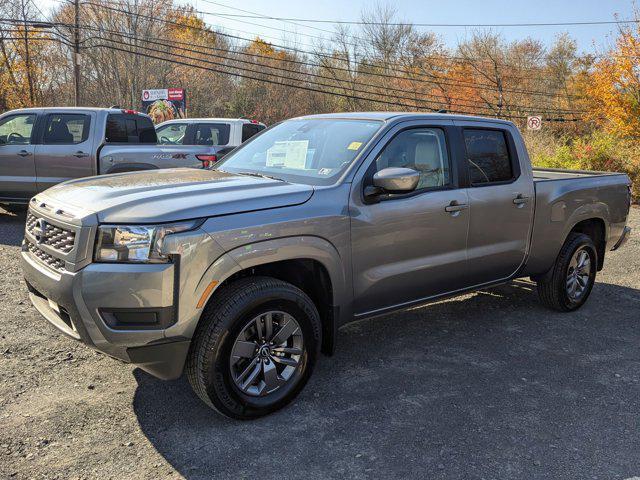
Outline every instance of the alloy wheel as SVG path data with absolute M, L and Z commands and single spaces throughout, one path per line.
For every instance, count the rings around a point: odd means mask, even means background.
M 232 378 L 235 384 L 243 393 L 253 396 L 264 396 L 272 393 L 280 389 L 294 378 L 304 352 L 304 340 L 300 326 L 293 316 L 283 311 L 268 311 L 251 319 L 240 332 L 233 345 L 231 352 L 230 365 Z
M 566 292 L 570 299 L 574 301 L 579 301 L 585 293 L 589 285 L 592 267 L 590 253 L 584 248 L 579 248 L 572 256 L 567 272 L 566 283 Z

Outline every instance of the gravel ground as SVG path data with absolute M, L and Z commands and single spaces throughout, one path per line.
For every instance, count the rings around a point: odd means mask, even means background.
M 185 379 L 165 383 L 137 369 L 106 357 L 60 335 L 42 319 L 28 301 L 17 260 L 24 219 L 0 212 L 0 478 L 83 478 L 245 478 L 282 479 L 405 478 L 526 479 L 543 478 L 624 479 L 640 475 L 640 239 L 640 209 L 634 208 L 629 221 L 636 233 L 622 251 L 610 253 L 587 306 L 572 314 L 552 313 L 539 306 L 532 283 L 521 281 L 391 316 L 350 325 L 340 332 L 336 356 L 323 357 L 312 379 L 293 405 L 271 416 L 252 422 L 232 421 L 212 413 L 197 400 Z

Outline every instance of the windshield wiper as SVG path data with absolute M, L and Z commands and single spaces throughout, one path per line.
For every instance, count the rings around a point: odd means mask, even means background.
M 273 176 L 260 173 L 252 172 L 233 172 L 233 173 L 241 175 L 245 175 L 254 177 L 271 179 L 274 180 L 284 182 L 284 180 L 280 178 Z

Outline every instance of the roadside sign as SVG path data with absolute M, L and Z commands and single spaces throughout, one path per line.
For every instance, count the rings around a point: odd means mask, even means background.
M 166 89 L 148 89 L 142 91 L 142 110 L 146 113 L 150 115 L 154 123 L 158 124 L 168 120 L 179 118 L 186 118 L 186 91 L 181 88 L 168 88 Z
M 528 116 L 527 119 L 527 129 L 530 130 L 540 130 L 542 125 L 542 117 L 538 116 Z

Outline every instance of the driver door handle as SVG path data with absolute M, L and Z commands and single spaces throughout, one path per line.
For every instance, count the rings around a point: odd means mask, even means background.
M 79 151 L 72 155 L 77 158 L 83 158 L 88 156 L 88 154 L 84 152 L 80 151 Z
M 20 150 L 22 151 L 18 152 L 18 155 L 22 157 L 26 157 L 31 155 L 31 153 L 26 150 Z
M 469 204 L 460 204 L 456 201 L 452 201 L 449 205 L 445 207 L 445 211 L 449 213 L 455 213 L 469 208 Z

